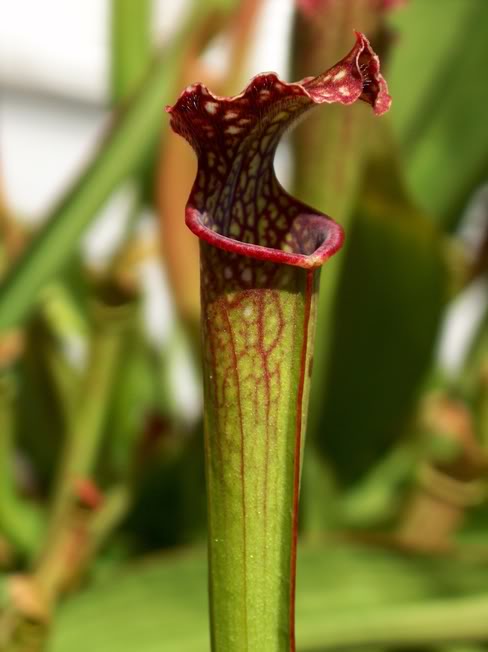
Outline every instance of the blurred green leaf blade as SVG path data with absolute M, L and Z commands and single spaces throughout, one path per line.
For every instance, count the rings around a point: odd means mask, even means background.
M 398 13 L 396 24 L 399 29 L 398 46 L 394 51 L 389 76 L 391 92 L 395 100 L 391 114 L 392 122 L 403 146 L 406 166 L 406 179 L 414 197 L 422 207 L 450 228 L 456 223 L 470 195 L 479 183 L 488 177 L 488 133 L 486 129 L 486 107 L 488 103 L 488 85 L 484 80 L 484 71 L 488 66 L 488 42 L 486 38 L 486 25 L 488 21 L 488 3 L 477 0 L 447 0 L 441 3 L 412 0 L 404 11 Z
M 417 621 L 433 630 L 431 636 L 435 640 L 442 640 L 441 624 L 450 633 L 454 627 L 444 620 L 443 615 L 464 607 L 472 610 L 472 616 L 467 612 L 467 622 L 472 629 L 474 618 L 488 611 L 488 598 L 480 593 L 486 585 L 486 574 L 475 564 L 449 560 L 407 557 L 390 552 L 337 545 L 327 548 L 302 548 L 299 560 L 299 576 L 297 603 L 297 626 L 299 649 L 336 649 L 343 642 L 352 646 L 362 640 L 365 645 L 374 641 L 419 640 L 423 630 L 411 626 Z M 104 652 L 110 648 L 121 652 L 151 652 L 161 649 L 195 652 L 208 650 L 205 556 L 195 552 L 180 555 L 174 554 L 109 577 L 72 600 L 63 608 L 49 652 L 85 652 L 88 644 L 92 652 Z M 487 630 L 486 622 L 480 622 L 479 629 Z
M 174 89 L 180 73 L 181 55 L 185 48 L 188 31 L 201 16 L 201 10 L 182 30 L 155 61 L 139 93 L 116 117 L 97 153 L 76 182 L 59 203 L 17 263 L 6 276 L 0 289 L 0 330 L 5 330 L 14 326 L 32 309 L 40 288 L 55 275 L 72 254 L 76 247 L 80 236 L 114 189 L 143 163 L 155 144 L 162 122 L 164 106 L 173 98 Z
M 448 273 L 441 236 L 430 220 L 413 206 L 405 196 L 394 160 L 389 153 L 383 160 L 381 156 L 369 165 L 355 219 L 349 233 L 331 328 L 332 338 L 326 387 L 322 387 L 323 399 L 317 443 L 332 461 L 339 478 L 348 483 L 355 481 L 390 447 L 400 439 L 418 391 L 432 360 L 433 350 L 448 292 Z

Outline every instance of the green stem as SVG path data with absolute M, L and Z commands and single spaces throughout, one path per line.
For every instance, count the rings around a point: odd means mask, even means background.
M 143 76 L 152 52 L 151 24 L 152 0 L 112 0 L 112 69 L 111 73 L 112 97 L 115 102 L 125 99 L 132 93 Z
M 120 485 L 113 488 L 105 495 L 103 504 L 99 510 L 94 515 L 90 525 L 90 531 L 91 535 L 90 540 L 92 554 L 98 550 L 115 527 L 126 514 L 130 503 L 130 492 L 124 485 Z
M 54 589 L 52 594 L 64 590 L 68 591 L 74 587 L 78 586 L 89 565 L 114 529 L 120 522 L 127 512 L 130 499 L 128 488 L 119 485 L 106 493 L 99 508 L 93 512 L 82 508 L 73 509 L 72 513 L 65 519 L 64 528 L 54 543 L 56 547 L 51 548 L 49 557 L 50 563 L 45 564 L 38 571 L 36 578 L 44 592 L 49 582 Z
M 311 343 L 313 339 L 317 272 L 285 267 L 280 275 L 284 289 L 264 288 L 224 291 L 216 297 L 203 292 L 202 317 L 204 326 L 206 463 L 208 504 L 212 650 L 238 652 L 252 650 L 281 651 L 294 649 L 294 606 L 299 479 L 304 439 L 304 414 L 307 402 Z M 202 247 L 203 269 L 209 265 L 208 252 Z
M 35 602 L 42 607 L 43 616 L 39 619 L 33 616 L 14 592 L 0 619 L 0 643 L 7 652 L 23 652 L 23 638 L 34 624 L 30 649 L 37 651 L 43 650 L 48 633 L 47 622 L 51 609 L 55 607 L 60 594 L 69 585 L 76 580 L 111 525 L 118 519 L 125 504 L 123 495 L 115 495 L 115 500 L 111 499 L 99 515 L 93 514 L 83 495 L 79 495 L 78 482 L 89 481 L 101 444 L 109 401 L 126 335 L 126 327 L 132 314 L 132 304 L 109 305 L 100 303 L 96 307 L 95 330 L 88 365 L 79 393 L 79 398 L 73 412 L 60 474 L 56 489 L 49 528 L 42 551 L 32 575 L 23 579 L 24 585 L 31 592 Z
M 0 372 L 0 525 L 2 532 L 13 545 L 17 552 L 30 556 L 34 551 L 39 531 L 39 524 L 36 518 L 36 514 L 17 495 L 15 484 L 15 479 L 12 472 L 15 452 L 14 447 L 14 431 L 13 398 L 15 393 L 13 379 L 4 372 Z
M 367 144 L 367 129 L 369 117 L 363 107 L 355 106 L 346 108 L 332 105 L 323 112 L 316 112 L 298 126 L 292 137 L 294 160 L 294 187 L 296 195 L 312 206 L 321 206 L 347 230 L 351 220 Z M 295 78 L 318 73 L 326 61 L 334 61 L 346 48 L 353 29 L 364 31 L 369 37 L 377 31 L 379 10 L 369 0 L 330 0 L 320 4 L 310 15 L 302 8 L 296 7 L 292 36 L 292 71 Z M 322 438 L 324 429 L 321 420 L 327 384 L 330 380 L 328 370 L 333 331 L 331 317 L 339 279 L 345 259 L 344 255 L 330 261 L 322 280 L 318 306 L 317 330 L 320 334 L 314 345 L 314 365 L 309 417 L 310 444 L 314 457 L 319 454 L 315 448 L 316 440 Z M 324 465 L 324 471 L 329 477 L 323 478 L 320 472 L 314 474 L 312 469 L 306 471 L 304 482 L 307 489 L 303 518 L 304 532 L 312 538 L 327 530 L 331 523 L 333 510 L 334 482 L 331 470 Z M 327 147 L 317 147 L 316 142 L 326 143 Z
M 44 589 L 49 596 L 55 596 L 58 588 L 57 583 L 62 572 L 58 568 L 65 560 L 54 558 L 51 552 L 56 548 L 55 543 L 63 536 L 79 498 L 76 494 L 76 483 L 91 477 L 104 432 L 105 421 L 110 402 L 111 389 L 113 385 L 124 344 L 128 324 L 132 315 L 132 304 L 109 306 L 99 303 L 96 307 L 95 331 L 86 372 L 80 391 L 78 403 L 74 411 L 70 430 L 67 436 L 66 445 L 60 473 L 54 495 L 51 518 L 51 525 L 44 551 L 38 566 Z

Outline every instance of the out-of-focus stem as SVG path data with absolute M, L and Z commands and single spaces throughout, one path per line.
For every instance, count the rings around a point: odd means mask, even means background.
M 480 435 L 480 441 L 484 450 L 488 452 L 488 359 L 485 359 L 480 366 L 477 402 L 478 412 L 478 424 Z
M 115 378 L 127 331 L 133 312 L 131 303 L 111 306 L 100 303 L 96 306 L 95 325 L 87 370 L 81 386 L 78 403 L 74 411 L 70 430 L 67 435 L 60 473 L 55 489 L 51 515 L 51 524 L 40 566 L 47 564 L 47 558 L 52 558 L 56 564 L 55 555 L 52 554 L 53 543 L 59 536 L 59 531 L 65 529 L 65 520 L 72 511 L 78 499 L 76 492 L 76 483 L 91 477 L 105 427 L 105 419 L 109 405 L 111 390 Z M 49 579 L 45 584 L 50 585 Z
M 17 494 L 15 477 L 13 473 L 15 452 L 14 441 L 14 426 L 13 403 L 15 392 L 14 380 L 10 374 L 4 370 L 0 370 L 0 529 L 2 533 L 12 545 L 17 554 L 31 556 L 35 549 L 39 532 L 37 522 L 34 511 L 21 501 Z
M 10 210 L 6 195 L 2 173 L 2 169 L 0 166 L 0 240 L 2 249 L 1 253 L 0 268 L 0 273 L 3 273 L 3 267 L 6 267 L 17 258 L 23 246 L 25 238 L 24 230 L 20 226 L 14 219 Z
M 124 487 L 120 487 L 109 493 L 100 508 L 95 512 L 80 505 L 74 506 L 65 519 L 64 528 L 60 529 L 47 558 L 34 574 L 27 576 L 13 576 L 8 579 L 6 595 L 8 602 L 0 613 L 0 651 L 5 652 L 40 652 L 45 649 L 52 613 L 60 593 L 71 589 L 78 582 L 88 563 L 111 530 L 124 514 L 127 507 L 128 494 Z
M 54 541 L 48 555 L 34 574 L 33 579 L 39 589 L 44 600 L 52 608 L 61 594 L 69 591 L 76 587 L 86 570 L 89 563 L 110 534 L 126 513 L 129 502 L 129 490 L 125 487 L 121 486 L 111 490 L 101 498 L 101 503 L 96 506 L 73 506 L 71 512 L 65 516 L 64 528 L 58 530 L 58 536 Z
M 347 228 L 356 196 L 364 155 L 367 145 L 367 126 L 371 118 L 362 106 L 354 105 L 346 108 L 331 105 L 321 112 L 315 112 L 295 130 L 292 136 L 294 159 L 294 189 L 297 196 L 311 205 L 323 206 L 325 212 Z M 318 73 L 324 65 L 333 61 L 344 51 L 354 29 L 360 29 L 370 36 L 374 35 L 379 23 L 379 3 L 374 0 L 320 0 L 312 3 L 298 2 L 295 11 L 291 68 L 293 77 L 299 78 Z M 317 330 L 320 334 L 315 343 L 313 380 L 310 400 L 309 429 L 312 447 L 314 438 L 319 435 L 320 417 L 328 380 L 327 368 L 331 335 L 330 317 L 338 280 L 345 256 L 332 259 L 322 282 L 318 307 Z M 307 467 L 304 476 L 304 490 L 308 497 L 304 507 L 304 531 L 313 538 L 330 523 L 330 510 L 325 499 L 326 485 L 333 492 L 334 481 L 332 471 L 323 459 L 324 472 L 328 477 L 328 482 L 316 489 L 314 484 L 320 477 Z M 317 147 L 317 142 L 323 143 L 324 147 Z
M 355 198 L 364 151 L 367 144 L 367 123 L 371 116 L 360 105 L 353 105 L 345 110 L 338 106 L 329 106 L 326 111 L 314 113 L 293 132 L 292 141 L 295 159 L 294 172 L 294 187 L 299 197 L 311 205 L 323 205 L 327 213 L 346 227 Z M 336 60 L 347 47 L 354 29 L 363 31 L 371 38 L 379 23 L 379 12 L 372 0 L 323 0 L 313 3 L 316 8 L 309 12 L 296 8 L 293 33 L 292 77 L 298 79 L 321 72 L 324 66 Z M 324 147 L 316 147 L 317 142 L 325 143 Z M 331 265 L 327 272 L 330 281 Z M 334 264 L 340 264 L 339 257 Z
M 153 51 L 153 42 L 151 26 L 152 12 L 152 0 L 141 0 L 135 3 L 130 0 L 112 0 L 111 5 L 112 12 L 111 19 L 111 73 L 112 101 L 115 107 L 122 104 L 131 97 L 140 85 L 145 73 L 148 69 Z M 140 213 L 143 181 L 142 177 L 145 170 L 137 170 L 136 179 L 132 180 L 135 187 L 135 197 L 126 228 L 126 241 L 131 238 L 135 222 Z
M 197 324 L 200 312 L 199 270 L 198 255 L 198 243 L 192 236 L 181 217 L 196 171 L 194 156 L 189 145 L 175 134 L 171 133 L 165 138 L 158 167 L 158 181 L 156 192 L 161 229 L 161 249 L 177 311 L 184 324 L 193 335 L 191 339 L 195 344 L 195 350 L 198 350 L 199 337 Z M 189 75 L 183 83 L 186 84 L 193 78 Z
M 244 74 L 248 59 L 249 48 L 253 41 L 253 34 L 259 14 L 263 4 L 262 0 L 241 0 L 235 14 L 230 22 L 229 30 L 230 46 L 230 52 L 225 74 L 220 86 L 219 92 L 223 95 L 233 95 L 240 91 L 242 84 Z
M 420 420 L 420 428 L 426 435 L 440 439 L 447 448 L 449 454 L 446 460 L 441 459 L 424 461 L 419 470 L 417 485 L 401 521 L 396 536 L 401 545 L 424 550 L 443 550 L 453 546 L 453 536 L 462 522 L 465 510 L 480 503 L 484 499 L 485 489 L 481 479 L 488 469 L 488 458 L 478 443 L 474 434 L 472 418 L 466 406 L 452 398 L 440 394 L 429 397 L 422 405 Z
M 51 614 L 60 596 L 83 571 L 87 562 L 106 532 L 106 526 L 112 525 L 120 515 L 121 501 L 109 502 L 106 513 L 100 503 L 102 498 L 90 479 L 101 445 L 110 398 L 129 325 L 132 321 L 134 305 L 132 295 L 122 301 L 112 294 L 95 305 L 94 333 L 86 371 L 81 383 L 78 399 L 73 411 L 59 478 L 56 486 L 48 530 L 39 559 L 31 575 L 12 579 L 10 583 L 10 600 L 0 619 L 0 638 L 8 652 L 21 651 L 18 643 L 29 629 L 31 622 L 36 624 L 32 640 L 32 649 L 36 652 L 43 647 Z M 96 509 L 100 509 L 100 520 L 95 519 Z
M 152 53 L 152 39 L 151 26 L 152 4 L 151 0 L 112 0 L 112 15 L 111 19 L 112 37 L 112 71 L 111 80 L 113 101 L 117 103 L 131 95 L 141 80 L 146 69 Z

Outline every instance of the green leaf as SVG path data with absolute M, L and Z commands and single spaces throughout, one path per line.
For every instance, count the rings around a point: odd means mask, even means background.
M 297 196 L 311 205 L 320 207 L 345 228 L 347 248 L 348 233 L 367 155 L 370 145 L 370 134 L 375 118 L 362 106 L 358 104 L 345 108 L 332 105 L 323 111 L 315 112 L 298 126 L 292 137 L 294 160 L 293 188 Z M 384 29 L 384 12 L 381 4 L 364 0 L 329 0 L 315 3 L 297 2 L 293 27 L 292 69 L 297 78 L 316 73 L 326 62 L 334 60 L 349 40 L 353 29 L 361 29 L 375 44 Z M 314 348 L 314 364 L 308 420 L 308 429 L 312 439 L 320 426 L 320 415 L 323 406 L 324 388 L 327 378 L 331 340 L 331 323 L 334 301 L 345 257 L 344 252 L 331 260 L 322 274 L 317 319 L 317 335 Z M 321 463 L 306 451 L 307 460 L 304 475 L 304 490 L 311 489 L 308 496 L 316 495 L 317 517 L 313 516 L 313 500 L 306 500 L 304 504 L 307 511 L 305 522 L 307 529 L 313 529 L 312 521 L 320 522 L 319 514 L 330 508 L 331 483 L 326 477 L 326 469 L 318 468 Z M 329 502 L 326 509 L 324 501 Z
M 486 570 L 475 564 L 448 559 L 410 558 L 389 552 L 338 545 L 328 548 L 305 548 L 299 556 L 299 576 L 297 602 L 297 623 L 298 649 L 307 652 L 340 649 L 346 644 L 364 650 L 366 646 L 378 642 L 390 643 L 455 640 L 487 636 L 488 597 L 481 593 L 486 586 Z M 172 553 L 159 560 L 139 564 L 126 571 L 114 573 L 72 599 L 61 609 L 48 652 L 105 652 L 110 649 L 119 652 L 155 652 L 159 650 L 177 650 L 181 652 L 203 652 L 209 649 L 206 590 L 206 565 L 203 553 Z
M 391 155 L 387 153 L 386 158 L 370 164 L 356 216 L 348 235 L 343 271 L 339 284 L 333 319 L 327 384 L 321 388 L 323 400 L 319 424 L 319 446 L 332 460 L 340 480 L 349 483 L 355 481 L 401 436 L 421 383 L 431 363 L 437 333 L 448 292 L 448 277 L 442 240 L 431 220 L 413 206 L 404 195 Z
M 488 19 L 488 3 L 477 0 L 446 0 L 441 3 L 422 0 L 412 0 L 404 10 L 398 13 L 396 23 L 400 31 L 399 40 L 393 54 L 389 77 L 394 102 L 391 117 L 404 149 L 408 184 L 415 198 L 425 210 L 449 226 L 453 225 L 477 184 L 488 177 L 488 133 L 486 129 L 486 107 L 488 103 L 488 88 L 483 75 L 488 66 L 488 43 L 485 29 Z

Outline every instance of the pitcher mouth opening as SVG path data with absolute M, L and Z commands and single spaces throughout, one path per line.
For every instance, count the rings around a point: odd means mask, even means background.
M 344 233 L 342 227 L 329 217 L 314 213 L 301 213 L 294 218 L 284 238 L 273 247 L 265 246 L 247 242 L 221 234 L 206 213 L 202 213 L 189 205 L 186 210 L 186 224 L 195 235 L 210 245 L 231 253 L 264 261 L 310 269 L 319 267 L 341 248 L 344 240 Z
M 190 143 L 198 157 L 198 170 L 186 209 L 186 222 L 191 231 L 208 244 L 225 251 L 249 258 L 308 269 L 319 267 L 340 248 L 344 237 L 341 227 L 327 216 L 306 205 L 286 192 L 276 177 L 273 165 L 276 150 L 283 134 L 309 110 L 318 105 L 338 103 L 348 105 L 360 100 L 370 104 L 377 116 L 387 111 L 391 102 L 386 83 L 380 72 L 379 60 L 364 34 L 356 33 L 356 43 L 348 54 L 334 66 L 316 77 L 308 77 L 296 83 L 283 82 L 275 73 L 263 73 L 254 77 L 241 94 L 228 98 L 217 96 L 199 82 L 186 88 L 172 107 L 167 107 L 173 129 Z

